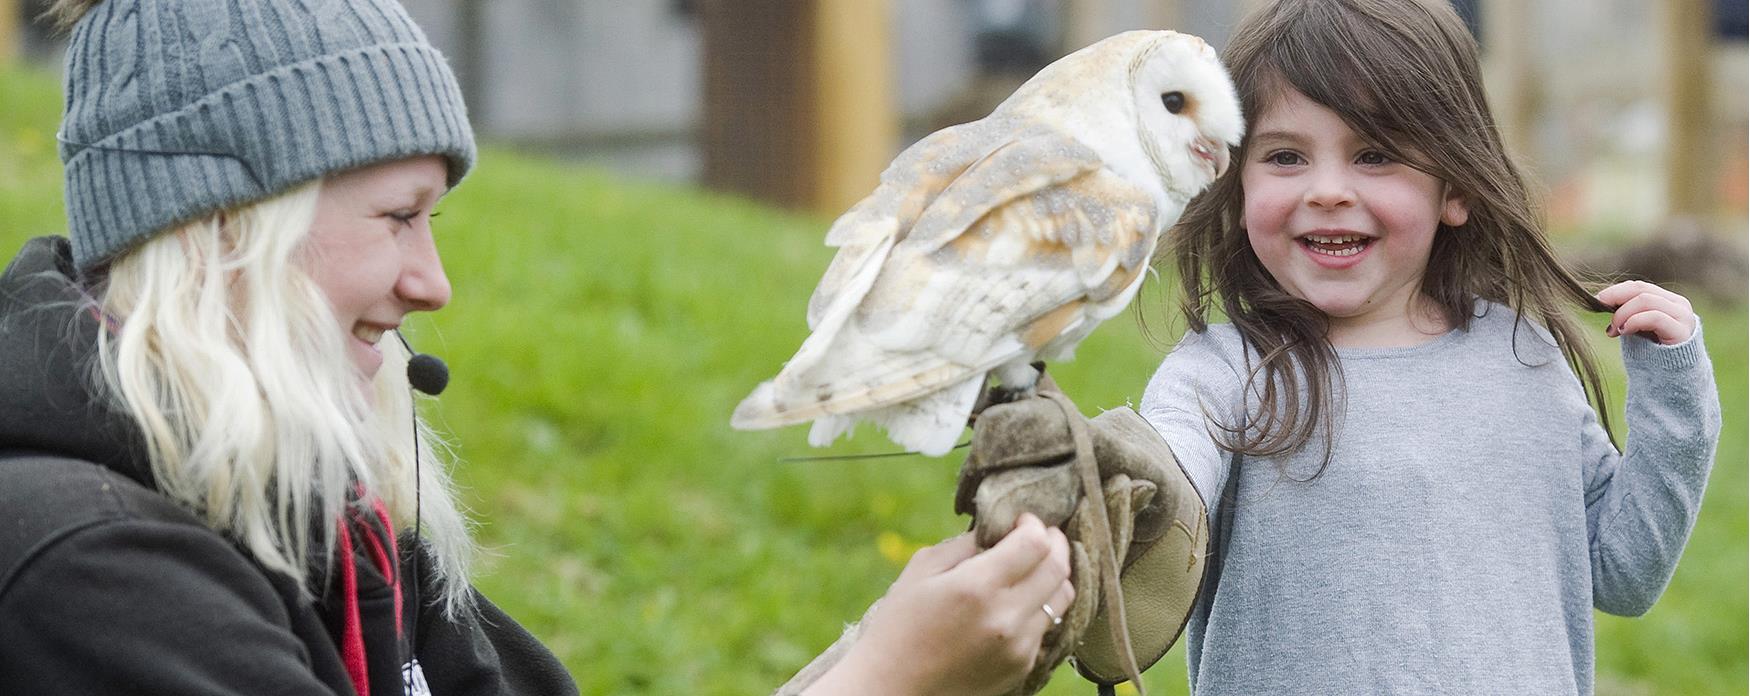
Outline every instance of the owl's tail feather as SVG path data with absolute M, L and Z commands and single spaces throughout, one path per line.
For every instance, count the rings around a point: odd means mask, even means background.
M 984 374 L 913 401 L 898 404 L 874 413 L 872 419 L 884 428 L 892 441 L 904 448 L 929 456 L 941 456 L 952 450 L 967 425 L 968 417 L 984 385 Z
M 731 427 L 740 430 L 758 430 L 775 428 L 798 423 L 807 420 L 789 417 L 785 410 L 780 409 L 777 403 L 777 392 L 772 381 L 767 381 L 758 385 L 751 394 L 738 404 L 731 417 Z
M 981 371 L 975 376 L 912 400 L 877 408 L 847 413 L 823 413 L 818 409 L 787 407 L 780 405 L 778 390 L 773 382 L 762 383 L 737 406 L 731 418 L 732 427 L 742 430 L 770 429 L 813 420 L 808 442 L 814 447 L 824 447 L 851 431 L 858 422 L 867 420 L 883 428 L 891 440 L 905 449 L 931 456 L 939 456 L 951 450 L 966 426 L 968 417 L 984 384 L 984 377 Z
M 838 415 L 825 415 L 816 419 L 810 429 L 808 440 L 810 445 L 816 447 L 827 447 L 842 435 L 849 435 L 854 428 L 858 419 L 850 416 Z

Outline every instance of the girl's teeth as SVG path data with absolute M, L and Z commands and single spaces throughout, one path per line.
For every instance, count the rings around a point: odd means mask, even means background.
M 1368 244 L 1367 238 L 1360 235 L 1323 236 L 1309 235 L 1302 238 L 1304 243 L 1309 249 L 1322 254 L 1339 257 L 1346 257 L 1360 253 Z

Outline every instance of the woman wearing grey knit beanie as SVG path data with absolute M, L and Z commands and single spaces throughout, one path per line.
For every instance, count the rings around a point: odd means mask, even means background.
M 476 149 L 456 82 L 442 57 L 394 0 L 60 0 L 54 12 L 70 28 L 60 149 L 65 168 L 69 236 L 33 239 L 0 276 L 0 521 L 0 694 L 548 694 L 577 692 L 557 658 L 468 584 L 471 541 L 449 480 L 409 399 L 408 352 L 393 334 L 408 313 L 442 308 L 451 294 L 431 233 L 432 208 L 472 167 Z M 1062 535 L 1029 518 L 999 546 L 979 556 L 963 537 L 919 553 L 842 654 L 817 659 L 810 693 L 997 693 L 1026 673 L 1051 618 L 1034 597 L 1063 596 L 1069 564 Z

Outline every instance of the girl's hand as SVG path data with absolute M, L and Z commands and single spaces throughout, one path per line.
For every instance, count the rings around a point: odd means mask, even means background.
M 1672 345 L 1684 342 L 1692 336 L 1697 325 L 1697 319 L 1689 301 L 1682 296 L 1653 284 L 1642 281 L 1627 281 L 1610 286 L 1596 295 L 1600 302 L 1616 308 L 1606 332 L 1608 336 L 1617 337 L 1626 334 L 1646 334 L 1663 345 Z
M 1001 694 L 1017 687 L 1034 663 L 1045 632 L 1052 626 L 1051 617 L 1040 608 L 1048 603 L 1061 616 L 1075 596 L 1068 579 L 1070 568 L 1068 543 L 1061 530 L 1046 527 L 1030 514 L 1022 516 L 1012 531 L 988 551 L 979 553 L 970 534 L 963 534 L 917 552 L 860 629 L 860 635 L 846 657 L 808 690 L 808 694 Z

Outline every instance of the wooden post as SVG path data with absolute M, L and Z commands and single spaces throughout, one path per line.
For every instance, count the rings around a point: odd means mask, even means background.
M 1182 25 L 1184 19 L 1183 8 L 1183 0 L 1151 0 L 1145 7 L 1145 21 L 1146 25 L 1141 28 L 1152 29 L 1169 29 L 1182 32 L 1187 30 Z
M 1061 6 L 1062 27 L 1062 45 L 1058 52 L 1059 56 L 1068 54 L 1087 46 L 1112 34 L 1113 14 L 1112 0 L 1081 0 L 1076 2 L 1066 2 Z
M 10 67 L 17 62 L 22 50 L 22 38 L 23 24 L 20 17 L 21 9 L 19 0 L 0 0 L 0 69 Z
M 813 137 L 815 171 L 810 199 L 812 209 L 832 215 L 843 211 L 873 191 L 881 172 L 896 153 L 899 129 L 894 87 L 890 9 L 886 0 L 816 0 L 813 21 L 813 52 L 815 56 L 812 90 L 815 125 Z
M 1067 54 L 1124 31 L 1143 29 L 1169 29 L 1183 31 L 1183 0 L 1076 0 L 1059 4 L 1059 17 L 1062 28 L 1058 56 Z
M 1532 6 L 1522 0 L 1489 0 L 1482 5 L 1485 64 L 1491 67 L 1493 92 L 1490 96 L 1498 118 L 1505 146 L 1510 154 L 1521 160 L 1536 159 L 1531 138 L 1541 107 L 1541 100 L 1537 66 L 1531 58 L 1531 48 L 1535 39 L 1534 15 Z
M 1663 0 L 1661 7 L 1668 131 L 1665 165 L 1668 216 L 1691 217 L 1707 213 L 1715 160 L 1707 146 L 1708 126 L 1709 51 L 1711 40 L 1708 11 L 1711 3 L 1706 0 Z

